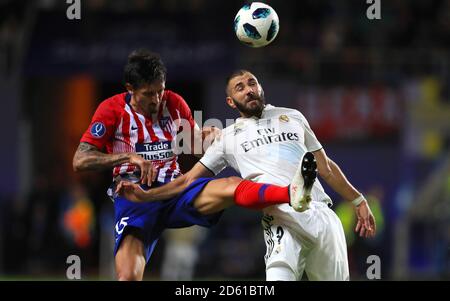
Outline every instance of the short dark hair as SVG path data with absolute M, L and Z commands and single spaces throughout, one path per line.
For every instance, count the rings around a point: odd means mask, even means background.
M 150 84 L 158 80 L 165 81 L 167 72 L 166 68 L 159 55 L 150 51 L 146 49 L 139 49 L 133 51 L 128 57 L 128 61 L 124 69 L 124 79 L 125 83 L 131 84 L 135 89 L 138 88 L 144 84 Z
M 245 69 L 239 69 L 234 71 L 226 78 L 226 82 L 225 91 L 228 96 L 228 86 L 230 81 L 234 78 L 238 76 L 241 76 L 245 74 L 246 73 L 251 73 L 251 72 Z

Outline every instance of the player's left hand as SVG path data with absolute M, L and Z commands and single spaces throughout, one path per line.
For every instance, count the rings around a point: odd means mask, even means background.
M 376 224 L 375 219 L 368 204 L 366 200 L 363 201 L 363 202 L 356 207 L 355 208 L 356 213 L 358 221 L 355 230 L 355 232 L 359 232 L 360 237 L 371 238 L 369 237 L 374 237 L 376 233 Z
M 137 202 L 145 202 L 146 198 L 146 192 L 141 188 L 139 184 L 137 184 L 127 181 L 121 181 L 117 186 L 115 192 L 130 201 Z
M 142 184 L 146 184 L 149 188 L 156 179 L 158 174 L 158 170 L 156 166 L 149 160 L 146 160 L 139 155 L 135 153 L 130 153 L 129 156 L 129 162 L 134 165 L 138 166 L 141 174 L 140 180 Z
M 202 139 L 203 143 L 204 151 L 214 142 L 214 140 L 220 136 L 222 132 L 219 128 L 213 127 L 203 127 L 201 132 L 202 134 Z
M 202 136 L 203 140 L 207 138 L 213 140 L 217 137 L 221 135 L 221 130 L 218 128 L 213 126 L 211 127 L 203 127 L 202 130 Z

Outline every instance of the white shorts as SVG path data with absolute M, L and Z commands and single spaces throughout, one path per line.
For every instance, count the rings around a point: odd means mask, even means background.
M 349 280 L 349 272 L 345 236 L 341 222 L 335 213 L 323 202 L 312 201 L 309 210 L 302 213 L 296 212 L 288 205 L 268 207 L 262 221 L 267 249 L 265 258 L 266 266 L 266 281 L 272 281 L 282 280 L 287 281 L 301 280 L 304 270 L 309 280 Z

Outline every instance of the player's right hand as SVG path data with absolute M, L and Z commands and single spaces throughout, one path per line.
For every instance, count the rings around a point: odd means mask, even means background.
M 132 153 L 134 154 L 130 154 L 130 158 L 129 162 L 134 165 L 138 166 L 141 172 L 140 183 L 145 184 L 149 187 L 150 187 L 153 181 L 155 181 L 158 172 L 157 168 L 153 165 L 151 161 L 147 160 L 146 160 L 137 154 Z
M 146 199 L 146 195 L 145 191 L 141 188 L 139 184 L 137 184 L 127 181 L 121 181 L 117 186 L 115 192 L 130 201 L 137 202 L 144 202 Z

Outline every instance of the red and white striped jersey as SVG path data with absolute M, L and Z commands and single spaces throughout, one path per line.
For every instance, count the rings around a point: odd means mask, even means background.
M 159 169 L 157 181 L 161 183 L 168 183 L 181 174 L 177 160 L 171 142 L 176 139 L 176 135 L 179 127 L 179 120 L 185 119 L 193 130 L 195 123 L 189 107 L 181 96 L 169 90 L 165 90 L 158 113 L 153 114 L 152 118 L 148 118 L 134 111 L 130 103 L 131 97 L 130 93 L 121 93 L 104 100 L 98 107 L 92 119 L 90 126 L 82 136 L 81 141 L 91 144 L 102 150 L 106 148 L 106 153 L 115 153 L 134 152 L 153 162 Z M 134 175 L 139 178 L 140 173 L 137 167 L 128 163 L 113 168 L 113 177 Z

